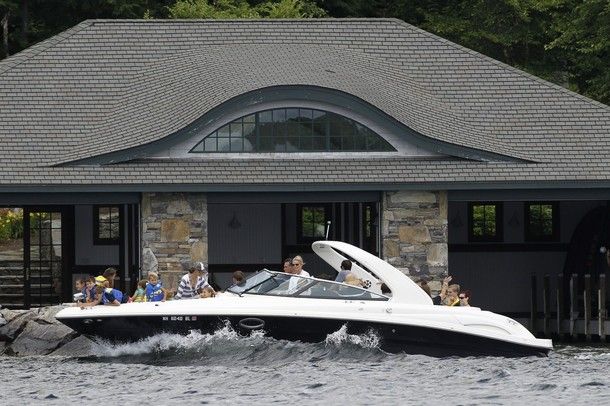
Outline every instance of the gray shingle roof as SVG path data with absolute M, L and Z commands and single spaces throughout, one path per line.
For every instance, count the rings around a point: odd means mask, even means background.
M 91 20 L 0 62 L 0 186 L 82 184 L 285 184 L 306 182 L 325 184 L 413 184 L 435 182 L 487 183 L 491 182 L 610 181 L 610 108 L 573 93 L 399 21 L 384 19 L 326 19 L 318 20 L 242 20 L 236 21 L 200 20 Z M 368 102 L 419 133 L 436 140 L 528 161 L 508 163 L 439 160 L 413 161 L 403 158 L 347 162 L 343 159 L 289 164 L 271 160 L 199 160 L 191 162 L 130 163 L 108 166 L 57 167 L 53 165 L 109 153 L 157 141 L 188 125 L 212 108 L 242 93 L 270 86 L 291 84 L 321 86 L 350 93 Z

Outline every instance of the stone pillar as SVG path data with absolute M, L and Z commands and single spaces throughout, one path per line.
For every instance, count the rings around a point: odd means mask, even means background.
M 186 271 L 189 264 L 193 261 L 202 261 L 207 267 L 208 257 L 207 222 L 207 202 L 206 195 L 202 193 L 144 193 L 142 197 L 142 267 L 144 276 L 149 271 L 155 271 L 159 272 L 166 288 L 171 289 L 177 289 L 180 278 Z
M 384 193 L 382 205 L 382 228 L 383 258 L 415 280 L 426 277 L 432 290 L 439 291 L 442 279 L 448 274 L 448 248 L 447 193 L 443 191 L 400 191 Z

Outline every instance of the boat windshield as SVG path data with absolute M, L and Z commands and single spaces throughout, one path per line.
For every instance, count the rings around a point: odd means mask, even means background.
M 264 269 L 251 276 L 241 285 L 234 285 L 227 289 L 228 291 L 239 294 L 248 294 L 293 297 L 335 299 L 352 300 L 379 300 L 384 301 L 389 299 L 386 297 L 369 291 L 363 288 L 332 281 L 322 280 L 310 277 L 306 277 L 271 271 Z

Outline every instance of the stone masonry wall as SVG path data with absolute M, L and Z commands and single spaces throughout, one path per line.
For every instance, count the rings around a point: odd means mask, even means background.
M 437 192 L 417 191 L 384 192 L 382 207 L 382 226 L 383 258 L 415 280 L 426 277 L 432 290 L 439 291 L 442 279 L 448 274 L 448 250 L 447 193 L 443 191 Z
M 144 193 L 142 197 L 142 267 L 144 277 L 150 270 L 159 272 L 166 288 L 171 289 L 177 289 L 180 278 L 186 271 L 191 261 L 201 261 L 207 266 L 208 259 L 207 204 L 206 195 L 201 193 Z

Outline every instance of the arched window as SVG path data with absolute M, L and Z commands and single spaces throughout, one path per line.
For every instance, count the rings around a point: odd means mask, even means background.
M 331 112 L 305 108 L 281 108 L 263 111 L 242 117 L 220 128 L 209 135 L 191 149 L 190 153 L 223 152 L 271 152 L 378 151 L 396 151 L 392 146 L 375 132 L 351 119 Z

